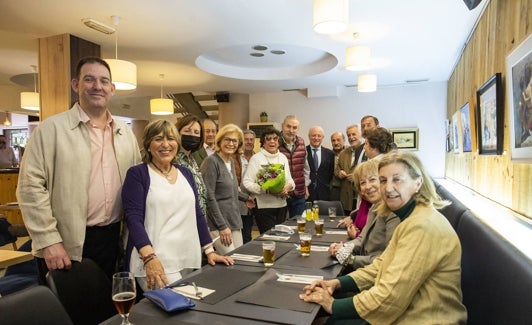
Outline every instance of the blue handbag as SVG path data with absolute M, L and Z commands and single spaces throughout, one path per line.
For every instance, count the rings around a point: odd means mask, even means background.
M 195 303 L 187 297 L 181 294 L 176 292 L 169 288 L 158 289 L 144 292 L 144 297 L 145 297 L 167 312 L 171 312 L 189 309 L 195 307 Z

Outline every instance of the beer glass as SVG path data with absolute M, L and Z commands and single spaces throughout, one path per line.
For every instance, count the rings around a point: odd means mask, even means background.
M 113 275 L 112 282 L 112 299 L 116 309 L 121 316 L 122 317 L 122 321 L 121 325 L 133 325 L 129 321 L 129 314 L 135 302 L 136 294 L 136 288 L 135 279 L 134 275 L 130 272 L 118 272 Z
M 314 225 L 315 223 L 315 231 L 317 236 L 322 236 L 323 234 L 324 223 L 324 219 L 322 218 L 318 218 L 320 219 L 315 220 Z
M 311 245 L 311 239 L 312 237 L 310 233 L 305 232 L 299 234 L 300 240 L 300 251 L 302 256 L 308 256 L 310 255 Z
M 300 233 L 305 232 L 306 222 L 305 218 L 301 217 L 300 216 L 297 220 L 297 227 L 298 233 Z
M 328 209 L 329 221 L 333 221 L 332 222 L 336 221 L 336 207 L 329 207 Z
M 266 241 L 262 243 L 263 255 L 263 260 L 264 266 L 269 267 L 273 265 L 274 264 L 275 256 L 275 249 L 276 243 L 273 241 Z

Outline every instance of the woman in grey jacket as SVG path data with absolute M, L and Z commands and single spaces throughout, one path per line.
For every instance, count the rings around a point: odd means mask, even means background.
M 242 245 L 243 242 L 241 230 L 242 226 L 242 220 L 240 216 L 240 209 L 238 201 L 245 201 L 249 208 L 254 207 L 254 201 L 247 195 L 238 190 L 238 183 L 235 171 L 235 164 L 232 157 L 235 152 L 241 150 L 243 142 L 243 134 L 241 129 L 237 126 L 233 124 L 227 124 L 218 131 L 215 140 L 215 154 L 208 156 L 203 162 L 201 166 L 201 171 L 207 192 L 207 218 L 210 234 L 214 242 L 214 246 L 218 253 L 223 255 Z M 216 240 L 218 236 L 220 240 Z
M 378 172 L 378 159 L 371 159 L 356 166 L 353 175 L 353 180 L 359 194 L 371 205 L 367 217 L 367 221 L 359 236 L 353 240 L 345 243 L 332 243 L 329 249 L 330 255 L 336 257 L 341 264 L 345 266 L 342 274 L 345 274 L 369 264 L 385 250 L 392 236 L 395 229 L 400 223 L 399 217 L 392 213 L 386 216 L 377 216 L 375 208 L 376 204 L 381 200 Z

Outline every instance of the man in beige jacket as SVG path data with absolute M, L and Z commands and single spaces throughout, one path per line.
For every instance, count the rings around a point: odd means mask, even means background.
M 40 282 L 44 282 L 48 270 L 70 268 L 72 261 L 79 261 L 84 257 L 91 258 L 111 277 L 116 268 L 121 227 L 122 209 L 120 197 L 121 188 L 127 169 L 141 160 L 136 139 L 130 127 L 120 121 L 113 119 L 107 107 L 115 89 L 108 64 L 99 58 L 91 57 L 80 60 L 76 70 L 76 78 L 72 80 L 72 88 L 79 96 L 79 101 L 69 110 L 42 121 L 32 134 L 21 164 L 17 192 L 17 197 L 25 223 L 32 239 L 33 253 L 37 258 Z

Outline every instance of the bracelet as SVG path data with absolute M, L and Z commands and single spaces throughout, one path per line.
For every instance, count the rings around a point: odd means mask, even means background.
M 156 256 L 155 254 L 151 255 L 151 253 L 147 258 L 143 259 L 143 264 L 145 267 L 147 263 L 157 257 Z
M 146 263 L 146 262 L 152 259 L 157 256 L 154 252 L 153 252 L 149 254 L 144 256 L 139 256 L 139 257 L 144 263 L 145 265 Z
M 207 255 L 214 252 L 214 248 L 211 246 L 207 248 L 206 248 L 204 252 L 205 254 L 206 255 Z

